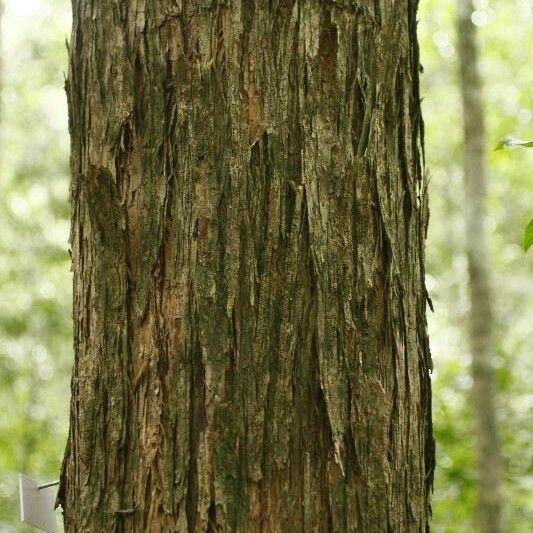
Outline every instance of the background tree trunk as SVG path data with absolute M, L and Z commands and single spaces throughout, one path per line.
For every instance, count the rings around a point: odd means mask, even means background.
M 67 531 L 426 531 L 433 466 L 430 402 L 430 358 L 426 333 L 423 249 L 427 218 L 425 184 L 418 153 L 423 140 L 418 88 L 417 2 L 370 2 L 298 0 L 219 1 L 119 0 L 112 2 L 74 0 L 68 91 L 72 148 L 72 246 L 74 285 L 75 360 L 72 383 L 71 426 L 59 493 Z
M 484 114 L 482 107 L 482 84 L 479 71 L 476 37 L 476 29 L 471 20 L 473 9 L 472 0 L 458 0 L 458 37 L 464 124 L 464 167 L 466 230 L 466 241 L 468 262 L 471 311 L 470 324 L 470 347 L 472 359 L 471 368 L 473 383 L 472 393 L 476 425 L 478 473 L 478 519 L 479 531 L 486 533 L 497 533 L 501 531 L 501 509 L 502 505 L 501 486 L 502 465 L 495 404 L 496 391 L 493 364 L 493 330 L 494 326 L 490 280 L 490 257 L 487 241 L 486 218 L 486 185 L 487 181 Z

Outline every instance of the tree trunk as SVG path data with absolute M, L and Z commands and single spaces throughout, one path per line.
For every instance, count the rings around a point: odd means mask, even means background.
M 497 427 L 495 400 L 496 391 L 493 364 L 493 345 L 492 332 L 494 327 L 490 279 L 490 259 L 487 242 L 486 217 L 486 147 L 484 117 L 481 98 L 482 84 L 479 72 L 475 27 L 470 20 L 473 9 L 472 0 L 458 0 L 458 43 L 464 124 L 464 166 L 466 234 L 471 312 L 470 321 L 470 349 L 472 358 L 471 367 L 473 383 L 472 393 L 476 424 L 478 475 L 478 530 L 483 533 L 497 533 L 501 532 L 501 478 L 502 462 Z
M 67 531 L 242 531 L 324 531 L 426 531 L 433 469 L 430 400 L 430 358 L 426 331 L 423 250 L 427 219 L 425 185 L 419 155 L 423 132 L 418 89 L 419 58 L 416 37 L 416 2 L 371 2 L 299 0 L 158 0 L 74 1 L 68 91 L 72 145 L 72 249 L 74 280 L 75 361 L 72 384 L 71 425 L 59 496 Z

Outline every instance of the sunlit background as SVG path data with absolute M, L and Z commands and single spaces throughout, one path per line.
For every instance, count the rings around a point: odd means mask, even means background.
M 68 143 L 66 102 L 63 87 L 67 60 L 66 41 L 70 31 L 70 2 L 66 0 L 3 0 L 0 64 L 0 508 L 0 531 L 25 531 L 18 521 L 18 471 L 42 480 L 57 479 L 67 432 L 70 370 L 72 362 L 71 307 L 71 279 L 69 270 Z M 489 221 L 491 264 L 497 320 L 496 342 L 499 419 L 505 463 L 505 531 L 533 532 L 533 249 L 526 255 L 521 248 L 522 230 L 533 215 L 533 150 L 491 151 L 502 135 L 533 139 L 533 0 L 477 1 L 473 21 L 479 28 L 489 154 Z M 427 248 L 427 284 L 436 312 L 429 314 L 430 336 L 434 362 L 434 420 L 437 443 L 437 467 L 433 505 L 433 532 L 474 532 L 476 489 L 475 442 L 470 399 L 469 355 L 465 326 L 469 308 L 467 293 L 467 267 L 464 249 L 464 201 L 461 165 L 461 114 L 454 20 L 456 2 L 448 0 L 421 0 L 419 32 L 424 73 L 422 77 L 426 128 L 426 154 L 431 183 L 431 218 Z

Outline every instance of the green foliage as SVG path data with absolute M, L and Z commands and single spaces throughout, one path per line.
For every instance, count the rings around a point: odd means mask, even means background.
M 436 311 L 429 314 L 430 339 L 434 361 L 434 422 L 437 445 L 437 465 L 433 506 L 433 532 L 475 532 L 476 473 L 475 452 L 475 430 L 471 411 L 468 344 L 465 327 L 468 322 L 467 264 L 465 255 L 463 207 L 466 201 L 462 184 L 462 131 L 455 30 L 456 0 L 428 0 L 420 3 L 420 21 L 421 59 L 425 69 L 422 78 L 423 109 L 426 128 L 426 146 L 427 164 L 431 175 L 430 200 L 431 215 L 427 247 L 427 284 Z M 492 277 L 496 310 L 495 359 L 499 392 L 499 416 L 505 466 L 505 531 L 528 532 L 533 519 L 533 501 L 530 496 L 533 485 L 533 465 L 527 452 L 533 439 L 533 417 L 531 411 L 531 391 L 533 387 L 533 339 L 531 335 L 533 287 L 531 283 L 531 257 L 524 256 L 517 230 L 530 216 L 533 187 L 533 150 L 525 150 L 519 158 L 511 158 L 503 151 L 487 150 L 489 162 L 488 206 Z M 473 19 L 479 27 L 481 70 L 485 82 L 484 93 L 487 129 L 487 139 L 496 139 L 511 131 L 519 138 L 528 139 L 533 125 L 533 93 L 529 90 L 533 84 L 533 70 L 522 66 L 530 63 L 529 51 L 533 45 L 531 29 L 533 6 L 530 1 L 514 0 L 503 2 L 475 1 L 476 15 Z
M 69 31 L 69 4 L 67 0 L 34 0 L 22 2 L 4 0 L 1 61 L 0 162 L 1 169 L 0 190 L 0 281 L 2 297 L 0 301 L 0 505 L 0 528 L 1 532 L 28 531 L 19 523 L 17 473 L 23 472 L 43 480 L 57 479 L 65 443 L 68 420 L 69 373 L 72 362 L 71 287 L 68 250 L 69 215 L 68 204 L 68 141 L 63 69 L 66 64 L 65 36 Z
M 533 147 L 533 141 L 525 141 L 506 136 L 500 140 L 496 147 L 495 146 L 495 151 L 503 149 L 509 147 L 517 146 L 526 147 Z M 533 218 L 526 227 L 524 233 L 523 242 L 524 249 L 526 252 L 533 243 Z
M 68 149 L 66 105 L 63 89 L 70 4 L 68 0 L 4 0 L 1 96 L 0 263 L 0 405 L 8 407 L 0 410 L 0 531 L 25 531 L 18 522 L 16 472 L 22 471 L 43 480 L 56 479 L 65 443 L 68 415 L 70 368 L 72 363 L 71 286 L 67 248 L 69 220 L 68 197 Z M 436 311 L 428 317 L 434 364 L 434 420 L 437 445 L 437 466 L 433 507 L 433 532 L 473 532 L 476 492 L 475 435 L 470 407 L 469 361 L 464 330 L 468 314 L 467 273 L 464 243 L 461 155 L 462 146 L 454 20 L 455 0 L 429 0 L 420 3 L 420 29 L 427 162 L 431 175 L 431 214 L 427 254 L 427 283 Z M 533 150 L 525 150 L 520 158 L 509 158 L 501 151 L 490 151 L 489 207 L 493 281 L 496 288 L 496 357 L 502 441 L 505 459 L 506 531 L 528 532 L 533 521 L 533 465 L 529 451 L 533 439 L 531 392 L 533 388 L 533 364 L 531 256 L 525 256 L 515 230 L 530 217 L 533 186 Z M 533 6 L 529 0 L 478 0 L 475 20 L 480 28 L 487 119 L 488 139 L 498 139 L 507 131 L 527 139 L 533 125 L 533 69 L 528 68 L 533 40 L 531 29 Z
M 533 219 L 531 219 L 529 223 L 526 227 L 524 232 L 523 245 L 526 252 L 533 244 Z
M 516 139 L 510 136 L 506 136 L 501 139 L 495 147 L 495 151 L 503 149 L 507 147 L 519 146 L 526 147 L 533 147 L 533 141 L 527 141 Z

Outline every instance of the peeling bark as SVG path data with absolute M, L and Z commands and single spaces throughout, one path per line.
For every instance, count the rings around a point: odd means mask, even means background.
M 418 89 L 419 58 L 416 37 L 416 0 L 395 3 L 303 0 L 214 1 L 205 0 L 74 1 L 68 91 L 72 150 L 72 246 L 74 281 L 75 362 L 72 383 L 71 424 L 59 495 L 67 531 L 359 531 L 426 531 L 433 470 L 430 400 L 430 358 L 426 331 L 423 251 L 427 220 L 426 188 L 419 153 L 424 140 Z
M 487 182 L 485 125 L 482 104 L 482 83 L 479 71 L 475 26 L 471 22 L 473 7 L 471 0 L 458 0 L 458 19 L 457 23 L 464 124 L 464 166 L 466 234 L 471 312 L 470 329 L 471 372 L 473 381 L 472 395 L 476 425 L 478 476 L 478 530 L 483 533 L 499 533 L 503 531 L 501 521 L 502 499 L 501 489 L 502 481 L 502 462 L 496 415 L 496 388 L 493 364 L 493 332 L 494 324 L 490 274 L 490 259 L 486 223 L 486 190 Z

